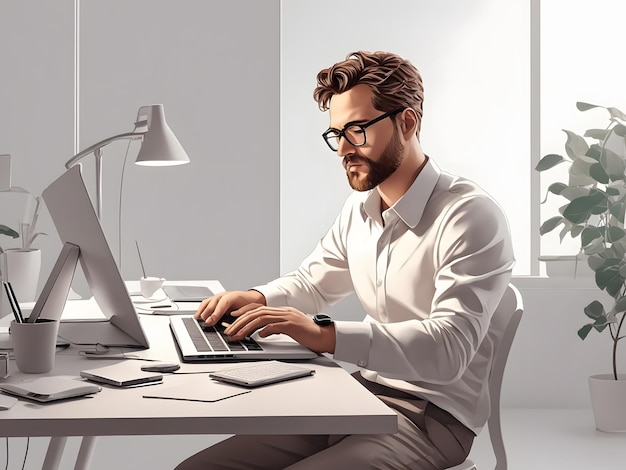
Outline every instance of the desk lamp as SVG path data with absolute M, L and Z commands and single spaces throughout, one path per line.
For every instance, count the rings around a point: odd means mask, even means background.
M 112 142 L 125 139 L 132 140 L 143 140 L 139 153 L 135 161 L 137 165 L 152 166 L 165 166 L 185 164 L 190 161 L 185 151 L 165 120 L 163 105 L 142 106 L 138 112 L 135 128 L 132 132 L 117 135 L 103 140 L 83 150 L 66 162 L 65 167 L 69 169 L 78 163 L 86 156 L 93 153 L 96 161 L 96 210 L 99 219 L 101 217 L 102 201 L 102 172 L 102 148 Z

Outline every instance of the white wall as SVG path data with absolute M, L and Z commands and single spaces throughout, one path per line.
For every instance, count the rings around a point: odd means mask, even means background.
M 122 273 L 128 280 L 142 276 L 134 241 L 138 240 L 148 273 L 172 279 L 217 278 L 228 288 L 245 288 L 278 275 L 279 183 L 279 0 L 178 1 L 158 0 L 91 0 L 80 2 L 79 127 L 80 149 L 113 135 L 131 131 L 140 105 L 164 103 L 167 120 L 191 158 L 191 164 L 179 167 L 149 168 L 133 165 L 139 144 L 131 144 L 124 177 L 122 223 Z M 32 1 L 26 2 L 3 2 L 0 17 L 2 68 L 0 94 L 0 148 L 14 157 L 13 183 L 39 194 L 62 170 L 74 151 L 73 1 L 52 2 Z M 121 172 L 127 141 L 108 146 L 104 151 L 103 224 L 114 255 L 118 257 L 118 212 Z M 44 213 L 40 228 L 51 236 L 37 243 L 43 251 L 42 285 L 61 247 L 50 220 Z M 93 159 L 86 159 L 83 174 L 89 186 L 94 183 Z M 84 295 L 84 284 L 78 279 L 74 286 Z

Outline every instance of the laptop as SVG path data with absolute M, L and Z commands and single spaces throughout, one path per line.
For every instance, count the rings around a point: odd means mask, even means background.
M 203 320 L 197 320 L 191 315 L 182 315 L 170 318 L 170 325 L 174 338 L 184 362 L 238 361 L 249 360 L 306 360 L 318 357 L 318 353 L 314 352 L 298 343 L 287 335 L 273 335 L 263 339 L 257 334 L 253 334 L 251 338 L 232 343 L 224 332 L 224 327 L 220 325 L 210 327 L 205 324 Z

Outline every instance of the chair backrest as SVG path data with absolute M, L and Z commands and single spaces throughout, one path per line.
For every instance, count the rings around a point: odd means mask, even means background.
M 492 318 L 492 326 L 498 330 L 502 331 L 499 342 L 495 346 L 495 352 L 489 378 L 489 383 L 491 407 L 491 412 L 487 423 L 491 441 L 496 460 L 495 470 L 507 470 L 507 461 L 501 428 L 500 406 L 501 390 L 504 372 L 511 347 L 523 313 L 523 303 L 521 295 L 517 288 L 511 284 L 509 284 Z

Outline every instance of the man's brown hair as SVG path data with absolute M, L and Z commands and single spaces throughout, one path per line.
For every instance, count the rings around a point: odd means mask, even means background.
M 372 52 L 359 51 L 348 54 L 347 59 L 320 71 L 317 76 L 317 86 L 314 91 L 314 98 L 323 112 L 329 108 L 330 101 L 333 95 L 342 93 L 360 84 L 365 84 L 369 86 L 373 93 L 372 103 L 375 108 L 383 112 L 388 112 L 400 108 L 412 108 L 418 116 L 418 133 L 421 126 L 423 110 L 423 85 L 420 73 L 412 63 L 392 53 L 384 52 Z

